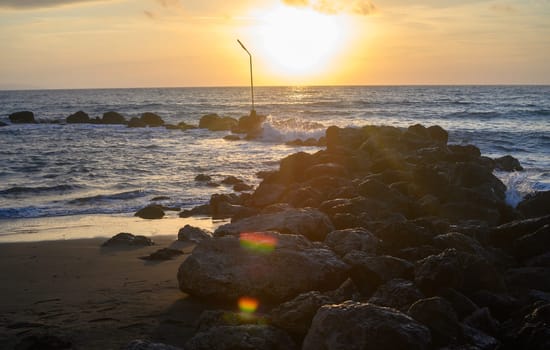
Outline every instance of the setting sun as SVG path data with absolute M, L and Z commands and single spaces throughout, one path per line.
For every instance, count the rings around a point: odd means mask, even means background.
M 257 32 L 256 43 L 258 55 L 263 57 L 268 67 L 275 73 L 291 77 L 299 77 L 322 73 L 344 48 L 346 33 L 346 23 L 338 16 L 323 14 L 308 8 L 279 7 L 259 16 L 261 23 Z

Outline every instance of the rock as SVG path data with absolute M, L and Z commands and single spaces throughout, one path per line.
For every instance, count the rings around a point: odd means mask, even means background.
M 370 256 L 363 252 L 357 251 L 353 251 L 345 256 L 344 260 L 351 268 L 350 276 L 363 295 L 370 295 L 382 284 L 396 278 L 412 279 L 413 275 L 414 265 L 405 260 L 389 256 Z
M 523 171 L 524 169 L 520 164 L 519 160 L 509 155 L 507 155 L 502 157 L 496 158 L 494 159 L 495 169 L 498 170 L 510 172 L 515 171 Z
M 441 290 L 438 295 L 444 298 L 451 304 L 457 315 L 461 320 L 475 312 L 480 308 L 471 300 L 463 294 L 452 288 Z
M 515 243 L 515 248 L 516 256 L 520 259 L 524 259 L 544 254 L 550 252 L 550 224 L 542 227 L 533 233 L 523 236 L 517 239 Z
M 430 296 L 434 295 L 439 291 L 447 288 L 460 289 L 464 281 L 464 273 L 456 250 L 452 249 L 448 249 L 440 254 L 430 256 L 417 262 L 415 269 L 415 283 L 426 295 Z
M 509 288 L 520 289 L 533 289 L 545 292 L 550 292 L 550 268 L 540 267 L 524 267 L 520 268 L 510 269 L 505 272 L 505 278 L 506 284 Z
M 284 185 L 276 184 L 270 184 L 262 182 L 254 192 L 250 200 L 250 205 L 258 208 L 262 208 L 272 204 L 278 203 L 279 199 L 282 197 L 286 190 L 286 188 Z
M 11 123 L 15 124 L 32 123 L 36 123 L 35 117 L 33 112 L 29 111 L 19 111 L 21 112 L 16 112 L 9 115 L 9 119 Z
M 66 122 L 69 123 L 92 123 L 88 114 L 82 111 L 75 112 L 77 113 L 72 114 L 66 118 Z
M 550 268 L 550 252 L 544 254 L 536 256 L 528 260 L 524 263 L 526 267 L 537 267 L 535 266 L 541 267 L 545 267 Z
M 3 123 L 5 122 L 0 121 L 0 127 L 4 127 L 8 125 L 9 124 Z
M 436 144 L 445 145 L 447 144 L 448 140 L 448 132 L 441 127 L 437 125 L 435 125 L 427 128 L 427 132 L 430 137 Z
M 237 235 L 243 232 L 277 231 L 281 233 L 285 233 L 297 235 L 302 235 L 313 241 L 321 241 L 325 239 L 327 234 L 335 229 L 334 228 L 328 217 L 320 211 L 310 208 L 304 209 L 289 209 L 279 212 L 267 214 L 262 214 L 251 217 L 245 218 L 234 223 L 222 225 L 213 233 L 217 236 L 230 235 Z
M 184 218 L 190 217 L 193 216 L 211 216 L 211 208 L 209 204 L 205 204 L 207 205 L 202 205 L 195 207 L 190 210 L 182 210 L 180 214 L 179 213 L 179 217 Z
M 161 117 L 154 113 L 146 112 L 141 115 L 140 120 L 148 126 L 153 127 L 158 127 L 164 125 L 164 121 Z
M 175 257 L 178 256 L 183 255 L 183 252 L 180 250 L 167 248 L 163 248 L 147 256 L 141 257 L 139 258 L 143 260 L 156 261 L 161 261 L 170 260 Z
M 467 325 L 463 325 L 462 330 L 463 339 L 469 344 L 476 347 L 477 349 L 484 350 L 493 350 L 497 348 L 499 344 L 498 340 L 494 338 L 475 328 L 471 327 Z
M 212 177 L 208 175 L 202 174 L 200 174 L 195 177 L 195 181 L 202 182 L 207 182 L 212 180 Z
M 360 293 L 357 287 L 352 280 L 349 278 L 341 284 L 337 289 L 325 292 L 323 294 L 331 299 L 335 303 L 342 303 L 346 301 L 352 300 L 356 301 L 360 299 Z
M 203 241 L 197 245 L 193 252 L 181 265 L 178 272 L 179 288 L 184 292 L 199 297 L 211 300 L 236 300 L 243 296 L 250 296 L 262 301 L 270 301 L 281 302 L 295 297 L 301 293 L 313 290 L 328 290 L 336 288 L 346 279 L 348 267 L 328 249 L 310 242 L 302 236 L 268 232 L 243 234 L 239 237 L 235 236 L 226 236 Z
M 137 340 L 133 340 L 122 348 L 121 350 L 183 350 L 181 348 L 165 344 L 159 343 L 154 343 L 149 341 Z
M 504 249 L 509 252 L 513 252 L 516 239 L 517 239 L 524 235 L 531 234 L 544 226 L 550 224 L 550 215 L 546 215 L 546 216 L 521 220 L 513 221 L 499 226 L 490 230 L 487 239 L 489 244 L 496 247 Z
M 206 239 L 212 239 L 212 233 L 206 230 L 196 227 L 190 225 L 186 225 L 181 229 L 179 230 L 178 235 L 178 241 L 189 241 L 195 243 L 199 243 Z
M 232 129 L 232 132 L 237 133 L 247 133 L 246 139 L 252 139 L 256 138 L 260 136 L 262 132 L 262 123 L 266 120 L 266 116 L 258 115 L 253 109 L 250 114 L 239 118 L 237 125 Z
M 240 141 L 241 139 L 241 137 L 237 135 L 227 135 L 223 137 L 224 140 L 229 141 Z
M 207 129 L 211 131 L 226 131 L 230 130 L 238 124 L 237 120 L 233 118 L 227 117 L 221 117 L 216 114 L 208 114 L 201 117 L 199 124 L 199 128 Z
M 340 256 L 344 256 L 354 250 L 362 251 L 369 254 L 376 254 L 380 241 L 380 240 L 369 231 L 362 228 L 355 228 L 353 229 L 337 230 L 329 233 L 325 239 L 324 243 Z
M 232 176 L 228 176 L 220 183 L 227 185 L 233 185 L 238 184 L 243 182 L 243 180 L 236 178 L 238 177 Z
M 265 316 L 256 312 L 252 313 L 240 311 L 236 312 L 224 310 L 204 310 L 201 314 L 197 322 L 197 332 L 203 332 L 215 327 L 226 326 L 253 325 L 266 325 L 268 321 Z
M 248 185 L 244 183 L 238 183 L 233 186 L 233 190 L 236 192 L 241 192 L 250 191 L 254 189 L 254 187 L 250 185 Z
M 409 308 L 408 313 L 409 315 L 419 322 L 427 326 L 431 332 L 433 344 L 436 346 L 443 346 L 455 341 L 461 336 L 461 326 L 451 304 L 441 297 L 431 297 L 433 298 L 421 299 L 416 302 Z
M 320 308 L 312 321 L 312 325 L 305 338 L 302 349 L 307 350 L 329 349 L 334 350 L 354 349 L 373 350 L 385 349 L 389 350 L 412 349 L 431 349 L 431 337 L 429 329 L 405 314 L 393 309 L 382 307 L 367 303 L 347 302 L 339 305 L 326 305 Z
M 518 204 L 517 209 L 525 218 L 534 218 L 543 216 L 550 215 L 550 191 L 540 191 L 526 197 Z
M 125 117 L 118 113 L 113 111 L 111 111 L 103 114 L 101 121 L 102 124 L 126 124 L 126 120 Z
M 305 170 L 304 177 L 306 179 L 311 179 L 317 177 L 323 176 L 346 177 L 349 175 L 347 169 L 343 166 L 339 164 L 333 163 L 324 163 L 322 164 L 317 164 L 310 167 Z
M 220 350 L 252 349 L 263 350 L 289 350 L 298 349 L 298 347 L 292 339 L 284 332 L 274 327 L 265 325 L 240 325 L 238 326 L 224 326 L 214 327 L 208 330 L 198 333 L 185 344 L 185 350 L 209 350 L 213 349 Z
M 476 240 L 461 233 L 455 232 L 450 232 L 450 233 L 439 235 L 433 238 L 434 246 L 444 249 L 454 248 L 458 251 L 460 251 L 476 255 L 485 256 L 487 255 L 487 253 L 481 244 Z
M 161 206 L 155 205 L 150 205 L 146 207 L 141 209 L 133 215 L 144 219 L 161 219 L 164 217 L 165 213 Z
M 319 308 L 325 305 L 334 303 L 331 298 L 316 291 L 313 291 L 302 294 L 291 300 L 281 304 L 271 311 L 271 323 L 275 326 L 295 335 L 303 337 L 310 328 L 312 320 Z
M 108 240 L 102 244 L 103 247 L 124 246 L 150 246 L 155 245 L 153 241 L 147 237 L 139 235 L 138 236 L 128 233 L 119 233 Z
M 392 279 L 384 284 L 380 285 L 373 295 L 368 301 L 370 303 L 395 309 L 406 312 L 411 305 L 418 300 L 424 298 L 424 296 L 412 281 L 401 279 Z
M 132 117 L 128 122 L 127 126 L 130 128 L 143 128 L 147 126 L 147 124 L 139 118 L 135 117 Z
M 54 350 L 71 349 L 75 349 L 75 348 L 71 341 L 54 335 L 48 334 L 35 334 L 37 335 L 32 335 L 22 338 L 14 348 L 16 350 Z
M 470 315 L 464 319 L 464 324 L 465 324 L 471 327 L 476 328 L 491 336 L 495 337 L 498 335 L 499 327 L 498 323 L 492 316 L 489 309 L 486 307 L 479 309 L 475 311 Z
M 428 245 L 432 243 L 432 239 L 433 233 L 432 233 L 426 229 L 411 222 L 399 222 L 395 223 L 389 223 L 377 230 L 375 230 L 375 234 L 383 241 L 382 246 L 386 249 L 391 250 L 395 250 L 410 247 L 417 247 L 423 245 Z
M 504 321 L 509 319 L 511 315 L 515 314 L 522 305 L 517 299 L 507 294 L 501 293 L 494 293 L 486 290 L 478 291 L 472 295 L 472 299 L 475 303 L 481 307 L 487 307 L 495 318 L 500 321 Z

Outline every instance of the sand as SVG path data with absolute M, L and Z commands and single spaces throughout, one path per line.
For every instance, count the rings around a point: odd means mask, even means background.
M 24 338 L 36 334 L 50 334 L 69 340 L 77 349 L 117 349 L 134 339 L 142 339 L 182 346 L 195 331 L 195 321 L 206 306 L 182 293 L 178 288 L 176 276 L 178 267 L 193 248 L 190 244 L 173 244 L 177 237 L 177 233 L 167 236 L 153 236 L 156 246 L 136 248 L 101 248 L 105 238 L 79 239 L 36 242 L 0 243 L 0 349 L 11 349 Z M 165 247 L 174 247 L 187 253 L 170 261 L 148 262 L 138 258 Z

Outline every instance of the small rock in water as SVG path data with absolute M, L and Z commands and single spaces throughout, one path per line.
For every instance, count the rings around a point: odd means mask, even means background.
M 20 112 L 16 112 L 9 115 L 9 118 L 12 123 L 36 123 L 35 117 L 33 112 L 29 111 L 22 111 Z
M 136 212 L 134 216 L 136 216 L 145 219 L 161 219 L 163 218 L 165 214 L 163 208 L 160 206 L 154 205 L 150 205 Z
M 204 182 L 210 181 L 212 180 L 211 176 L 203 174 L 200 174 L 195 177 L 195 181 Z
M 130 233 L 119 233 L 108 240 L 102 244 L 103 247 L 122 246 L 148 246 L 155 245 L 153 241 L 147 237 L 139 235 L 134 235 Z

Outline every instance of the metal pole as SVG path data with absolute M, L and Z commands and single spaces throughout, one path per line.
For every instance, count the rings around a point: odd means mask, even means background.
M 238 42 L 242 48 L 246 51 L 249 56 L 250 62 L 250 74 L 251 88 L 251 92 L 252 106 L 251 115 L 254 114 L 255 114 L 254 95 L 253 75 L 252 60 L 252 56 L 251 54 L 244 45 L 238 38 L 237 40 Z

